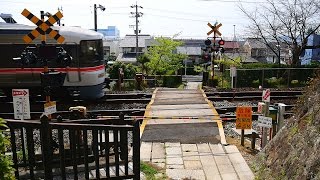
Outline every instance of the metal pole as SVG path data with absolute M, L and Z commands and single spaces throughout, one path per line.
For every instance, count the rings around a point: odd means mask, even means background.
M 94 6 L 94 30 L 97 31 L 97 8 L 95 3 Z
M 49 94 L 50 94 L 50 88 L 48 85 L 46 88 L 45 86 L 46 99 L 46 103 L 49 103 L 51 100 L 51 98 Z M 41 40 L 43 41 L 41 41 L 43 46 L 45 46 L 46 42 L 46 38 L 45 31 L 41 36 Z M 44 63 L 45 61 L 44 69 L 44 73 L 49 73 L 47 58 L 46 60 L 45 58 Z M 41 21 L 44 22 L 44 11 L 40 11 L 41 17 Z M 48 117 L 49 121 L 51 119 L 51 115 L 49 113 Z
M 138 29 L 139 31 L 138 26 L 138 15 L 139 17 L 138 12 L 138 7 L 137 2 L 135 7 L 136 9 L 135 18 L 136 16 L 136 59 L 138 59 L 138 50 L 139 46 L 138 45 Z
M 280 54 L 281 56 L 281 51 L 279 41 L 278 44 L 278 61 L 279 65 L 278 63 L 280 69 L 281 63 L 280 59 L 281 61 Z
M 211 59 L 211 63 L 212 73 L 211 76 L 212 74 L 211 80 L 212 78 L 212 82 L 213 83 L 214 76 L 214 58 L 215 60 L 214 52 L 210 53 L 212 54 Z M 214 32 L 213 43 L 213 49 L 215 49 L 216 34 L 216 32 Z M 214 86 L 212 85 L 214 84 L 211 85 Z

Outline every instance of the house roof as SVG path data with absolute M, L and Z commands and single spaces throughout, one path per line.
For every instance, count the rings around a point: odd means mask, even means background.
M 125 63 L 133 63 L 133 64 L 137 62 L 136 57 L 136 55 L 134 54 L 127 54 L 119 53 L 119 54 L 116 60 L 117 61 Z
M 191 55 L 201 55 L 201 47 L 189 47 L 181 46 L 183 47 L 179 46 L 181 47 L 177 47 L 177 52 L 182 54 Z
M 205 39 L 174 39 L 176 40 L 181 41 L 185 44 L 182 45 L 187 46 L 204 46 L 204 43 Z
M 259 62 L 258 60 L 253 58 L 249 56 L 248 57 L 246 53 L 225 53 L 225 55 L 231 59 L 234 59 L 240 56 L 241 58 L 241 62 L 244 63 L 255 63 Z
M 247 42 L 252 49 L 263 49 L 267 48 L 265 44 L 265 42 L 264 44 L 261 38 L 248 38 L 246 42 L 246 44 Z
M 125 39 L 120 40 L 120 42 L 119 47 L 123 48 L 124 47 L 136 47 L 136 36 L 134 35 L 127 35 L 123 38 Z M 145 40 L 147 39 L 151 39 L 151 36 L 149 35 L 139 35 L 138 38 L 138 47 L 146 47 L 145 44 Z
M 225 44 L 222 46 L 226 49 L 238 49 L 240 47 L 238 42 L 236 41 L 225 41 Z

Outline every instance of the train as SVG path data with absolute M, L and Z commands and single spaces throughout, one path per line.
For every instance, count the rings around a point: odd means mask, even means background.
M 90 30 L 78 27 L 56 26 L 50 27 L 56 31 L 66 39 L 62 44 L 58 44 L 55 40 L 47 36 L 46 41 L 46 45 L 51 46 L 61 47 L 72 57 L 72 61 L 68 66 L 64 67 L 57 61 L 53 60 L 46 62 L 50 72 L 51 71 L 57 71 L 65 74 L 62 87 L 51 90 L 53 95 L 62 96 L 67 95 L 80 97 L 82 99 L 97 99 L 103 97 L 106 77 L 106 64 L 104 60 L 103 45 L 103 34 Z M 29 89 L 30 94 L 38 92 L 42 89 L 40 75 L 44 70 L 43 65 L 39 63 L 22 64 L 12 60 L 20 56 L 27 48 L 41 46 L 41 36 L 34 39 L 30 44 L 26 44 L 22 38 L 37 27 L 33 26 L 18 24 L 4 23 L 0 22 L 0 88 L 2 92 L 8 95 L 11 95 L 11 90 L 16 88 L 23 89 Z

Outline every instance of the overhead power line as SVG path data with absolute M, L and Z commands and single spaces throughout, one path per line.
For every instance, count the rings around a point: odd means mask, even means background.
M 151 15 L 149 16 L 154 16 L 159 17 L 171 19 L 183 20 L 188 21 L 202 22 L 209 23 L 207 22 L 212 20 L 198 19 L 183 18 L 170 16 L 160 15 L 147 13 L 146 15 L 145 13 L 146 16 Z M 223 22 L 226 24 L 245 24 L 247 23 L 232 22 Z
M 266 3 L 266 1 L 247 1 L 237 0 L 239 1 L 235 0 L 198 0 L 201 1 L 211 1 L 225 3 Z
M 176 11 L 163 9 L 149 8 L 145 8 L 145 10 L 157 11 L 162 12 L 166 12 L 174 14 L 178 14 L 180 15 L 182 14 L 191 16 L 195 16 L 199 17 L 200 16 L 204 17 L 208 17 L 208 14 L 191 13 L 190 12 Z M 223 18 L 234 19 L 239 19 L 241 18 L 237 17 L 236 18 L 233 16 L 226 17 L 224 16 Z M 220 17 L 222 18 L 222 16 L 214 16 L 218 18 Z

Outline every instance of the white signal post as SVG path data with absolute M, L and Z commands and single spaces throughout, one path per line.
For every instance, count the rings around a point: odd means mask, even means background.
M 219 28 L 223 25 L 220 23 L 218 24 L 217 22 L 214 26 L 210 23 L 207 23 L 207 24 L 211 29 L 207 34 L 208 36 L 213 33 L 214 33 L 213 40 L 213 46 L 215 46 L 215 42 L 217 37 L 216 35 L 220 36 L 222 35 L 220 31 L 219 32 Z M 214 53 L 212 53 L 211 58 L 211 66 L 212 70 L 211 75 L 212 81 L 214 78 L 214 62 L 215 56 L 214 58 Z
M 262 97 L 262 101 L 266 102 L 265 103 L 265 107 L 264 116 L 267 117 L 269 116 L 269 111 L 270 101 L 270 97 L 271 93 L 270 89 L 265 89 L 267 90 L 263 90 Z M 262 127 L 262 136 L 261 147 L 264 148 L 266 146 L 267 142 L 267 129 L 266 127 Z

